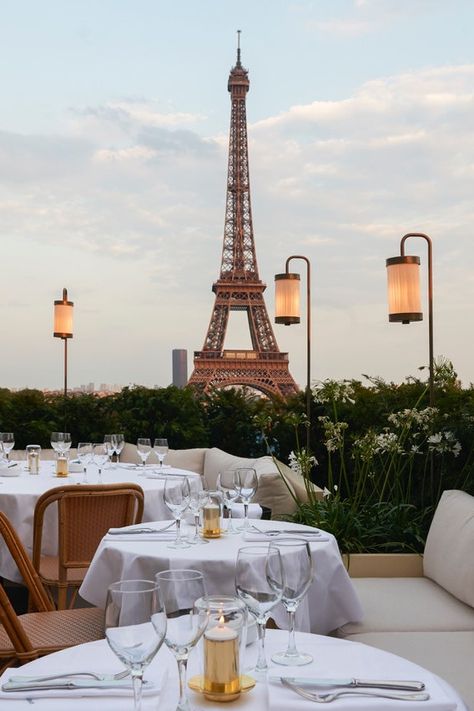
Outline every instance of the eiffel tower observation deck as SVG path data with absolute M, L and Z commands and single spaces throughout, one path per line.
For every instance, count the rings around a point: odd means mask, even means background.
M 241 65 L 240 31 L 236 65 L 231 69 L 228 82 L 231 101 L 231 112 L 224 236 L 220 276 L 212 287 L 215 297 L 214 307 L 202 350 L 194 352 L 194 369 L 188 383 L 208 392 L 213 389 L 231 386 L 248 386 L 270 396 L 276 395 L 285 396 L 296 393 L 298 389 L 289 371 L 288 354 L 280 352 L 268 315 L 263 295 L 266 287 L 259 277 L 253 230 L 250 191 L 246 111 L 246 95 L 249 89 L 248 71 Z M 224 345 L 230 311 L 246 311 L 252 349 L 226 350 Z

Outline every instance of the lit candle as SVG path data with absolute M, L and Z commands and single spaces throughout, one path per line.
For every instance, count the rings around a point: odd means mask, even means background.
M 225 624 L 224 615 L 219 618 L 219 624 L 204 633 L 204 694 L 208 699 L 216 701 L 231 701 L 240 697 L 239 645 L 238 632 Z
M 220 509 L 219 505 L 212 503 L 203 506 L 203 530 L 202 535 L 206 538 L 215 538 L 220 537 L 221 533 L 220 524 Z
M 68 461 L 66 457 L 60 457 L 60 455 L 57 459 L 56 464 L 56 475 L 59 477 L 67 477 L 68 475 Z

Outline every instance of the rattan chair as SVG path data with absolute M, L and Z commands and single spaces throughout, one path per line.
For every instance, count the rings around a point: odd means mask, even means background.
M 74 604 L 75 597 L 99 543 L 110 527 L 119 527 L 141 522 L 144 508 L 144 492 L 138 485 L 131 483 L 120 484 L 68 486 L 57 487 L 44 493 L 37 501 L 34 514 L 33 551 L 33 565 L 47 589 L 57 592 L 57 609 L 65 609 L 67 605 L 68 593 L 71 592 L 70 607 Z M 41 555 L 44 516 L 47 508 L 57 503 L 58 529 L 58 556 Z
M 0 671 L 9 666 L 20 664 L 61 649 L 75 645 L 104 638 L 104 611 L 94 607 L 60 611 L 56 610 L 34 568 L 28 555 L 15 530 L 4 513 L 0 511 L 0 537 L 7 546 L 29 592 L 31 613 L 17 615 L 4 588 L 0 582 Z

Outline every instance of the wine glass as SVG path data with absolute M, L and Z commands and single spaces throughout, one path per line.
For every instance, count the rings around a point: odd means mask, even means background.
M 235 482 L 234 470 L 229 470 L 220 473 L 217 478 L 216 483 L 216 489 L 222 493 L 224 505 L 227 509 L 228 513 L 228 519 L 227 534 L 236 534 L 240 532 L 233 526 L 232 509 L 232 504 L 239 496 L 239 492 L 236 487 Z
M 272 656 L 272 661 L 278 664 L 292 666 L 298 666 L 310 663 L 313 659 L 311 655 L 298 652 L 295 641 L 295 613 L 300 601 L 306 594 L 313 580 L 313 571 L 311 550 L 308 542 L 302 539 L 292 538 L 283 538 L 276 541 L 271 541 L 268 551 L 279 550 L 281 557 L 284 585 L 281 599 L 288 613 L 289 619 L 289 637 L 286 651 L 277 653 Z M 270 569 L 268 579 L 270 585 L 274 585 Z
M 145 469 L 146 462 L 151 452 L 151 442 L 149 438 L 138 438 L 137 443 L 137 450 L 138 454 L 142 461 L 143 468 Z
M 250 529 L 250 526 L 248 516 L 248 505 L 258 489 L 258 478 L 254 468 L 240 468 L 235 470 L 234 475 L 234 484 L 240 498 L 244 505 L 244 520 L 243 524 L 240 528 L 241 531 L 246 531 Z
M 199 526 L 200 512 L 203 507 L 209 500 L 209 493 L 204 488 L 200 477 L 196 476 L 197 477 L 188 477 L 188 481 L 190 489 L 189 509 L 194 517 L 195 534 L 192 538 L 188 539 L 188 544 L 193 545 L 208 544 L 209 541 L 202 538 L 199 534 Z
M 125 445 L 125 439 L 124 434 L 118 433 L 120 434 L 116 434 L 112 435 L 114 439 L 114 445 L 115 451 L 117 455 L 117 463 L 120 463 L 120 455 Z
M 83 468 L 84 475 L 82 483 L 84 484 L 88 483 L 87 480 L 87 466 L 90 462 L 92 457 L 93 450 L 93 446 L 91 442 L 79 442 L 77 449 L 77 457 L 82 464 Z M 77 482 L 78 484 L 81 482 Z
M 57 456 L 61 455 L 60 454 L 60 445 L 63 433 L 59 432 L 52 432 L 51 435 L 51 445 Z
M 160 465 L 160 473 L 163 469 L 163 462 L 164 458 L 167 454 L 169 449 L 168 447 L 168 443 L 167 439 L 159 438 L 155 438 L 153 448 L 158 457 Z
M 111 434 L 105 434 L 104 437 L 104 444 L 107 450 L 108 464 L 109 468 L 112 464 L 112 457 L 115 452 L 115 443 L 114 439 L 115 435 Z
M 71 434 L 69 433 L 63 432 L 65 433 L 59 433 L 62 435 L 59 441 L 59 454 L 63 456 L 67 455 L 66 454 L 69 450 L 71 446 Z
M 14 433 L 10 432 L 4 432 L 0 434 L 0 439 L 2 443 L 5 456 L 8 464 L 9 462 L 9 455 L 15 444 Z
M 102 484 L 102 469 L 107 462 L 109 457 L 107 445 L 103 443 L 93 443 L 92 456 L 93 461 L 98 469 L 98 479 L 100 484 Z
M 203 575 L 199 571 L 177 569 L 160 572 L 155 577 L 159 587 L 167 619 L 167 628 L 165 638 L 165 643 L 177 659 L 179 676 L 179 700 L 175 711 L 191 711 L 187 693 L 186 676 L 189 654 L 201 637 L 205 630 L 209 619 L 209 612 L 206 608 L 205 601 L 207 597 Z M 198 598 L 200 603 L 198 607 L 194 604 Z
M 158 585 L 155 581 L 143 580 L 125 580 L 114 583 L 108 588 L 105 612 L 105 635 L 110 648 L 130 671 L 132 677 L 135 711 L 141 711 L 141 699 L 143 672 L 162 645 L 165 636 L 167 622 Z
M 181 518 L 184 511 L 188 508 L 190 501 L 190 485 L 187 477 L 171 477 L 165 479 L 164 496 L 164 502 L 171 512 L 176 521 L 176 537 L 174 541 L 168 544 L 168 547 L 176 549 L 189 547 L 189 542 L 185 540 L 181 539 Z
M 248 546 L 239 549 L 236 562 L 235 581 L 235 586 L 237 594 L 246 605 L 250 613 L 256 618 L 259 642 L 259 649 L 255 672 L 263 675 L 268 669 L 265 652 L 265 634 L 266 624 L 271 610 L 281 600 L 283 591 L 283 572 L 280 553 L 276 548 L 270 550 L 268 545 Z

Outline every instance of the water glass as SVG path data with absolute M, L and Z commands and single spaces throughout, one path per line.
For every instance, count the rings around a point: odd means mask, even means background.
M 2 444 L 4 453 L 8 464 L 9 461 L 9 455 L 14 446 L 15 442 L 14 433 L 10 432 L 4 432 L 0 434 L 0 440 Z
M 111 434 L 105 434 L 104 437 L 104 444 L 107 450 L 108 462 L 109 468 L 112 464 L 112 458 L 115 452 L 115 444 L 114 439 L 115 435 Z
M 194 517 L 194 523 L 195 529 L 194 536 L 188 540 L 190 545 L 197 545 L 208 544 L 209 541 L 203 539 L 199 534 L 199 526 L 201 510 L 209 500 L 209 493 L 204 488 L 200 477 L 196 476 L 197 477 L 188 477 L 188 481 L 190 490 L 189 509 Z
M 257 491 L 258 485 L 258 478 L 254 468 L 239 468 L 234 471 L 234 484 L 240 499 L 244 505 L 244 520 L 243 524 L 240 528 L 241 531 L 247 531 L 250 529 L 250 525 L 248 517 L 248 506 Z
M 105 464 L 107 463 L 109 455 L 107 446 L 103 443 L 94 443 L 92 449 L 92 459 L 94 463 L 98 469 L 98 480 L 101 485 L 102 483 L 102 470 Z
M 164 458 L 168 453 L 169 449 L 168 447 L 168 443 L 167 439 L 160 438 L 156 438 L 154 441 L 153 449 L 157 455 L 159 460 L 160 466 L 160 471 L 164 470 L 163 469 L 163 462 Z
M 87 466 L 90 462 L 92 458 L 93 450 L 93 446 L 91 442 L 79 442 L 77 449 L 77 457 L 81 463 L 83 467 L 84 476 L 82 483 L 84 484 L 88 483 L 87 476 Z M 79 480 L 77 483 L 80 484 Z
M 139 456 L 142 461 L 143 468 L 145 468 L 147 460 L 151 452 L 151 442 L 149 438 L 138 438 L 137 443 L 137 452 Z
M 140 711 L 143 673 L 145 669 L 162 645 L 165 636 L 167 623 L 159 588 L 155 581 L 143 580 L 118 581 L 108 588 L 105 612 L 105 632 L 107 641 L 111 649 L 130 671 L 132 677 L 135 711 Z
M 188 507 L 190 502 L 190 485 L 187 477 L 173 477 L 171 476 L 165 479 L 164 496 L 164 501 L 166 505 L 171 512 L 176 521 L 176 537 L 174 541 L 167 546 L 170 548 L 178 549 L 189 547 L 189 542 L 181 538 L 181 519 L 184 512 Z
M 115 452 L 117 455 L 117 463 L 120 463 L 120 455 L 125 445 L 125 439 L 124 434 L 118 433 L 119 434 L 114 434 L 112 435 L 113 439 Z
M 191 711 L 187 694 L 186 675 L 189 655 L 203 634 L 208 624 L 209 612 L 205 602 L 207 597 L 203 574 L 198 571 L 177 569 L 160 572 L 156 576 L 167 619 L 167 628 L 165 638 L 165 643 L 177 659 L 179 676 L 179 700 L 175 711 Z M 199 608 L 195 603 L 199 600 Z
M 313 579 L 313 569 L 310 545 L 306 540 L 294 538 L 283 538 L 276 541 L 271 541 L 269 548 L 269 553 L 276 550 L 280 552 L 284 584 L 281 599 L 288 613 L 289 621 L 289 637 L 286 651 L 272 655 L 272 661 L 278 664 L 292 666 L 298 666 L 310 663 L 313 659 L 311 655 L 298 652 L 295 640 L 295 614 L 300 602 L 307 593 Z M 280 585 L 279 575 L 275 573 L 269 564 L 267 571 L 267 578 L 270 585 L 278 589 Z
M 228 517 L 227 534 L 234 534 L 241 533 L 233 526 L 232 509 L 232 504 L 236 501 L 239 496 L 239 491 L 237 490 L 234 473 L 235 474 L 234 470 L 227 470 L 219 474 L 216 481 L 216 487 L 218 491 L 220 491 L 223 497 L 223 502 L 228 512 Z

